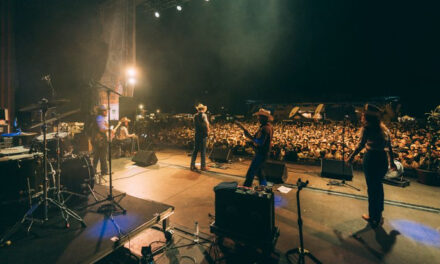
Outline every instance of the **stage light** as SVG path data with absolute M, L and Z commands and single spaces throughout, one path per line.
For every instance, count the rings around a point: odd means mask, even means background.
M 127 76 L 132 77 L 133 77 L 137 75 L 137 72 L 135 68 L 134 67 L 131 67 L 127 68 L 126 72 Z
M 143 110 L 142 109 L 144 108 L 143 104 L 139 104 L 139 109 Z
M 155 111 L 159 114 L 160 113 L 160 109 L 158 109 Z
M 176 8 L 179 12 L 180 11 L 182 10 L 182 7 L 179 5 L 177 5 Z
M 138 82 L 137 81 L 136 78 L 132 77 L 131 77 L 129 78 L 128 78 L 127 82 L 129 83 L 127 84 L 134 85 Z
M 160 16 L 159 12 L 156 11 L 154 14 L 156 18 L 159 18 Z

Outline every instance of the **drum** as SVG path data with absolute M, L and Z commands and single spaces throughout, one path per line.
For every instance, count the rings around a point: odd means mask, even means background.
M 0 199 L 1 203 L 7 203 L 13 201 L 17 201 L 21 200 L 26 201 L 29 195 L 28 188 L 28 183 L 29 181 L 30 195 L 34 196 L 42 191 L 44 176 L 42 154 L 40 153 L 34 153 L 30 154 L 22 154 L 4 157 L 0 158 L 0 179 L 2 183 L 0 186 Z
M 57 141 L 56 132 L 52 132 L 54 133 L 47 133 L 46 137 L 46 141 L 47 147 L 48 153 L 47 151 L 48 158 L 53 160 L 57 158 Z M 58 136 L 60 140 L 60 149 L 61 157 L 65 156 L 67 152 L 68 153 L 71 152 L 71 145 L 68 137 L 68 133 L 64 132 L 59 132 Z M 41 136 L 36 137 L 36 139 L 33 146 L 39 151 L 42 152 L 43 150 L 43 135 L 39 135 Z
M 90 189 L 88 187 L 89 184 L 92 189 L 94 186 L 94 178 L 95 172 L 92 164 L 89 157 L 84 155 L 85 156 L 71 156 L 62 160 L 60 167 L 61 171 L 60 180 L 61 185 L 69 191 L 74 192 L 80 194 L 86 195 L 90 193 Z

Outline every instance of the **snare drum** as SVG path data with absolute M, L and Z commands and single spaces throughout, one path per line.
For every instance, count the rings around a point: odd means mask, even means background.
M 61 165 L 61 172 L 60 179 L 61 185 L 69 191 L 77 193 L 86 195 L 90 193 L 89 184 L 92 189 L 94 186 L 94 178 L 95 172 L 92 164 L 89 157 L 84 155 L 85 156 L 73 156 L 63 159 Z

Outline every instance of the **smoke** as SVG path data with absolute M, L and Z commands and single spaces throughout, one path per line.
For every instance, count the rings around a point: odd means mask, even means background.
M 279 17 L 279 5 L 280 1 L 273 0 L 271 1 L 258 0 L 254 1 L 223 1 L 222 3 L 225 7 L 222 20 L 223 22 L 220 26 L 219 38 L 223 42 L 218 44 L 218 54 L 224 64 L 234 70 L 243 70 L 258 69 L 266 65 L 270 62 L 271 52 L 275 48 L 280 35 L 282 28 Z

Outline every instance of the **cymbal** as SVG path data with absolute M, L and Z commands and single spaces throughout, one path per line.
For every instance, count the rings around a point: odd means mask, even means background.
M 47 102 L 47 107 L 55 107 L 61 105 L 63 105 L 70 102 L 70 100 L 61 98 L 59 99 L 52 100 Z M 26 111 L 30 111 L 37 110 L 41 109 L 42 105 L 42 101 L 37 102 L 39 103 L 32 104 L 19 109 L 19 111 L 23 112 Z
M 34 132 L 20 132 L 22 131 L 13 133 L 2 134 L 3 137 L 8 137 L 25 136 L 34 136 L 38 134 Z
M 46 124 L 51 123 L 58 120 L 73 114 L 80 112 L 80 109 L 77 109 L 61 114 L 57 117 L 56 117 L 46 120 Z M 44 124 L 44 122 L 40 122 L 40 123 L 32 125 L 30 128 L 31 129 L 38 127 Z

